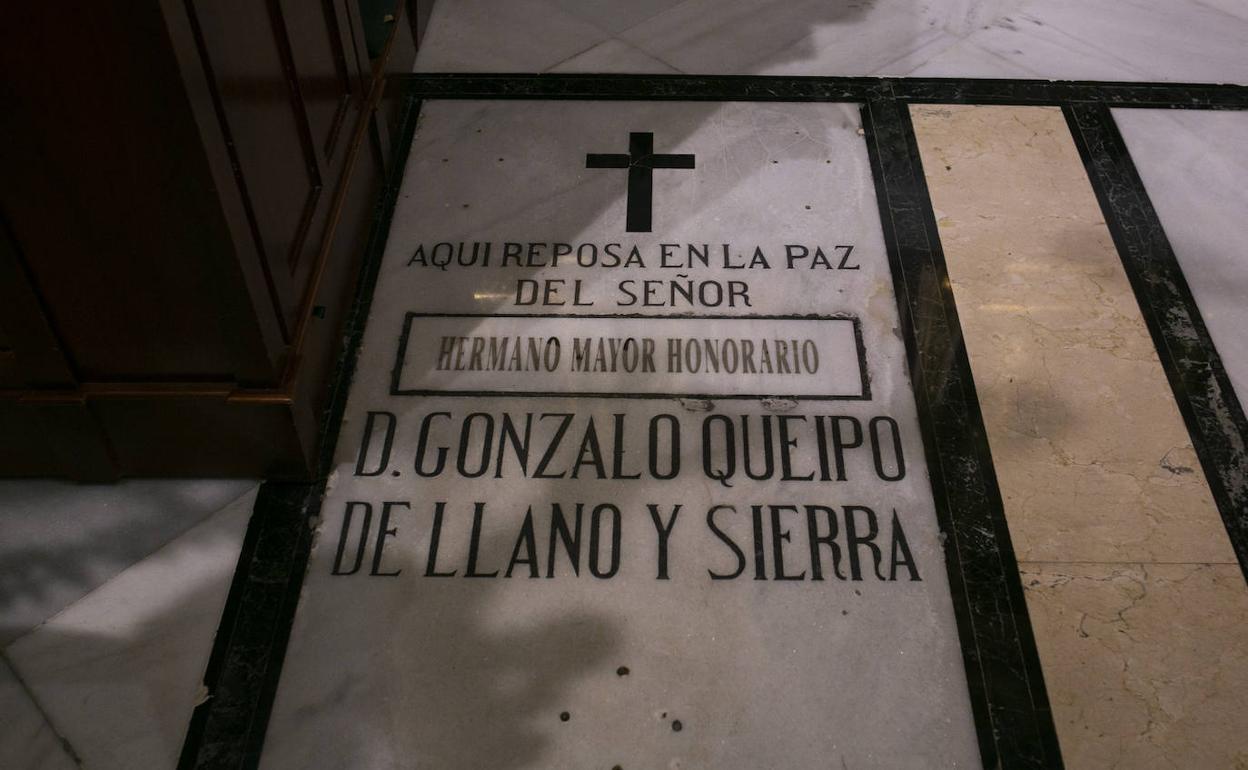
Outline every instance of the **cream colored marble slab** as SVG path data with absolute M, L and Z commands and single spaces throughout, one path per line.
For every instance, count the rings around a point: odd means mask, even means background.
M 1166 379 L 1061 112 L 1047 107 L 939 107 L 914 108 L 914 121 L 1016 551 L 1022 561 L 1165 562 L 1235 563 L 1234 555 Z
M 1248 592 L 1138 308 L 1060 110 L 1053 108 L 939 107 L 914 108 L 915 127 L 998 476 L 1066 766 L 1070 768 L 1244 768 L 1248 759 Z
M 1248 768 L 1248 597 L 1238 565 L 1065 564 L 1024 563 L 1020 567 L 1067 770 L 1114 768 Z

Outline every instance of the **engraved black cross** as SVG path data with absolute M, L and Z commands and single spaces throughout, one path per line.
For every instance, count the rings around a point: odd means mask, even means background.
M 695 156 L 691 154 L 653 154 L 653 132 L 630 132 L 629 154 L 586 154 L 586 168 L 628 168 L 626 232 L 650 232 L 652 219 L 652 199 L 653 169 L 695 169 Z

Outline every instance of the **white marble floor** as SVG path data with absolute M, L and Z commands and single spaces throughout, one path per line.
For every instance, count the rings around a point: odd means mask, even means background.
M 0 649 L 91 592 L 133 564 L 143 559 L 258 485 L 251 480 L 131 480 L 111 485 L 70 483 L 51 480 L 0 480 L 0 627 Z
M 168 481 L 142 480 L 110 485 L 80 485 L 50 481 L 0 481 L 0 608 L 0 768 L 173 768 L 177 758 L 236 563 L 258 483 L 251 481 Z
M 415 67 L 422 72 L 588 72 L 1021 78 L 1248 83 L 1248 5 L 1235 0 L 953 0 L 944 3 L 907 0 L 652 0 L 623 3 L 568 0 L 461 0 L 437 3 Z
M 1248 326 L 1248 171 L 1248 113 L 1238 112 L 1118 109 L 1113 113 L 1207 326 L 1241 404 L 1248 403 L 1248 341 L 1242 333 Z

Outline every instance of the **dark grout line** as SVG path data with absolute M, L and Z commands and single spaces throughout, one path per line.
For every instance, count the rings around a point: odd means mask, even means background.
M 0 651 L 0 661 L 8 669 L 55 738 L 63 751 L 75 765 L 80 768 L 84 767 L 83 760 L 67 737 L 57 728 L 55 723 L 23 676 L 9 658 L 6 650 Z

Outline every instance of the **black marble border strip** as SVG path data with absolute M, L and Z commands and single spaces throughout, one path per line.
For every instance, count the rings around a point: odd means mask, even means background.
M 685 313 L 653 314 L 630 313 L 626 314 L 510 313 L 429 313 L 407 312 L 396 350 L 396 360 L 391 371 L 390 396 L 488 397 L 515 398 L 584 398 L 652 400 L 659 399 L 748 400 L 773 399 L 819 401 L 870 401 L 872 397 L 861 318 L 850 314 L 762 315 L 694 314 Z M 726 321 L 757 320 L 772 321 L 850 321 L 857 357 L 860 391 L 857 395 L 788 394 L 726 394 L 651 392 L 509 391 L 413 389 L 400 387 L 413 320 L 419 318 L 505 318 L 636 319 L 721 320 Z
M 315 484 L 265 482 L 260 488 L 203 680 L 209 698 L 194 709 L 177 768 L 236 768 L 256 766 L 276 682 L 289 635 L 310 545 L 309 511 L 317 497 Z
M 939 524 L 945 536 L 945 557 L 983 765 L 987 768 L 1062 768 L 1057 738 L 974 383 L 907 104 L 897 99 L 869 100 L 861 110 L 876 189 Z
M 1064 105 L 1064 113 L 1147 326 L 1209 484 L 1243 574 L 1248 581 L 1248 422 L 1177 260 L 1107 104 Z
M 574 74 L 432 73 L 400 76 L 421 99 L 544 99 L 738 101 L 823 101 L 864 102 L 880 98 L 919 103 L 1027 105 L 1052 105 L 1092 103 L 1123 107 L 1248 110 L 1248 85 L 1177 83 L 1141 83 L 996 79 L 829 77 L 796 76 L 610 75 Z
M 258 767 L 265 734 L 276 693 L 310 553 L 312 533 L 330 471 L 350 387 L 399 188 L 417 123 L 421 102 L 413 90 L 406 89 L 401 108 L 401 125 L 389 174 L 380 194 L 352 304 L 342 332 L 346 340 L 338 360 L 322 420 L 317 479 L 310 483 L 265 482 L 260 488 L 204 677 L 208 698 L 193 711 L 178 764 L 178 770 L 247 770 Z

